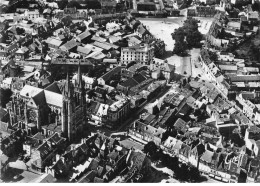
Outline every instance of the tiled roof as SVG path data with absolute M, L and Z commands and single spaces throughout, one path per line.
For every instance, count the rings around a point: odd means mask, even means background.
M 94 179 L 94 183 L 104 183 L 104 180 L 100 178 L 96 177 Z
M 95 41 L 93 45 L 103 49 L 106 50 L 110 50 L 112 47 L 108 44 L 103 42 Z
M 0 123 L 4 117 L 7 116 L 8 112 L 1 107 L 0 108 Z
M 61 94 L 61 91 L 57 83 L 58 82 L 53 82 L 53 83 L 46 87 L 44 90 L 46 90 L 56 93 Z
M 48 104 L 59 107 L 61 108 L 62 106 L 62 94 L 60 94 L 46 90 L 44 90 L 45 96 L 45 97 L 47 104 Z
M 41 92 L 32 97 L 32 99 L 36 105 L 36 106 L 41 105 L 46 102 L 45 97 L 44 91 L 42 90 Z M 30 104 L 33 106 L 34 105 L 32 102 L 32 104 L 30 102 L 27 104 Z
M 145 80 L 147 79 L 147 78 L 140 74 L 136 74 L 136 76 L 135 74 L 133 78 L 137 83 L 138 81 L 138 85 L 139 84 Z
M 46 138 L 39 132 L 35 134 L 32 138 L 42 141 Z
M 46 43 L 59 47 L 62 43 L 62 41 L 57 39 L 52 38 L 48 38 L 46 41 Z
M 1 154 L 0 157 L 0 161 L 1 161 L 0 165 L 3 165 L 7 163 L 9 159 L 5 154 Z M 0 168 L 2 168 L 1 166 Z
M 214 152 L 207 150 L 206 150 L 203 155 L 202 154 L 201 160 L 203 160 L 209 163 L 211 163 L 213 155 L 214 155 Z
M 121 72 L 122 68 L 123 68 L 125 67 L 118 66 L 117 67 L 111 70 L 102 76 L 99 78 L 101 78 L 105 81 L 108 81 L 113 75 L 118 73 Z
M 107 40 L 101 37 L 99 37 L 94 35 L 91 39 L 95 41 L 101 42 L 105 42 Z
M 119 84 L 122 86 L 126 87 L 130 87 L 130 88 L 135 86 L 138 85 L 138 82 L 133 79 L 134 78 L 130 78 L 125 81 Z
M 78 43 L 76 41 L 72 39 L 72 40 L 69 41 L 60 47 L 60 49 L 64 51 L 69 50 L 70 50 L 78 45 Z
M 25 85 L 21 91 L 20 94 L 21 96 L 29 98 L 34 96 L 41 92 L 42 90 L 42 89 L 28 85 Z
M 90 53 L 92 50 L 91 48 L 81 47 L 83 46 L 78 46 L 77 49 L 77 51 L 86 55 Z
M 184 131 L 182 130 L 187 130 L 186 122 L 180 118 L 179 117 L 175 123 L 174 122 L 174 127 L 179 130 Z
M 92 34 L 88 31 L 86 31 L 82 33 L 77 36 L 79 38 L 82 40 L 86 38 Z
M 40 153 L 41 158 L 45 158 L 51 151 L 52 150 L 48 144 L 47 143 L 48 142 L 43 143 L 42 145 L 35 150 L 38 150 Z
M 260 128 L 256 126 L 251 126 L 247 129 L 249 133 L 250 132 L 255 133 L 260 133 Z
M 230 80 L 233 82 L 241 82 L 248 81 L 246 82 L 255 81 L 260 81 L 260 75 L 230 75 Z

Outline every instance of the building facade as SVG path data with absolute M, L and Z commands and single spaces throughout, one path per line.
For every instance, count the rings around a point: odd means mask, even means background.
M 149 44 L 141 44 L 131 47 L 126 47 L 121 49 L 121 61 L 123 64 L 127 64 L 131 62 L 132 61 L 140 62 L 140 63 L 148 65 L 150 63 L 154 56 L 154 49 L 153 47 L 148 45 Z

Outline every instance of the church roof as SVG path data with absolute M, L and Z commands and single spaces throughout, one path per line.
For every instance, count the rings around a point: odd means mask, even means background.
M 59 107 L 62 107 L 63 99 L 62 94 L 60 94 L 46 90 L 44 90 L 46 102 L 48 104 Z
M 46 87 L 45 90 L 46 90 L 60 94 L 61 94 L 61 91 L 57 83 L 58 82 L 53 82 L 53 83 Z

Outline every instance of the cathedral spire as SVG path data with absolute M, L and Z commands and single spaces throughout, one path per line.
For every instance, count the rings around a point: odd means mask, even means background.
M 63 95 L 64 95 L 70 98 L 71 96 L 71 86 L 69 76 L 69 74 L 67 70 L 67 75 L 66 80 L 63 91 Z

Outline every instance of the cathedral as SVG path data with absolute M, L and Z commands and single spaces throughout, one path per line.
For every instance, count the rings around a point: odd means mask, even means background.
M 39 88 L 28 85 L 24 86 L 21 91 L 13 94 L 12 99 L 6 106 L 10 116 L 10 121 L 9 123 L 10 127 L 20 128 L 26 131 L 28 135 L 33 135 L 39 132 L 46 137 L 56 132 L 62 136 L 68 138 L 69 141 L 73 141 L 75 137 L 84 132 L 84 126 L 86 126 L 86 102 L 84 84 L 82 80 L 81 68 L 79 63 L 77 78 L 74 83 L 71 83 L 68 72 L 65 82 L 62 83 L 58 82 L 53 83 L 44 89 Z

